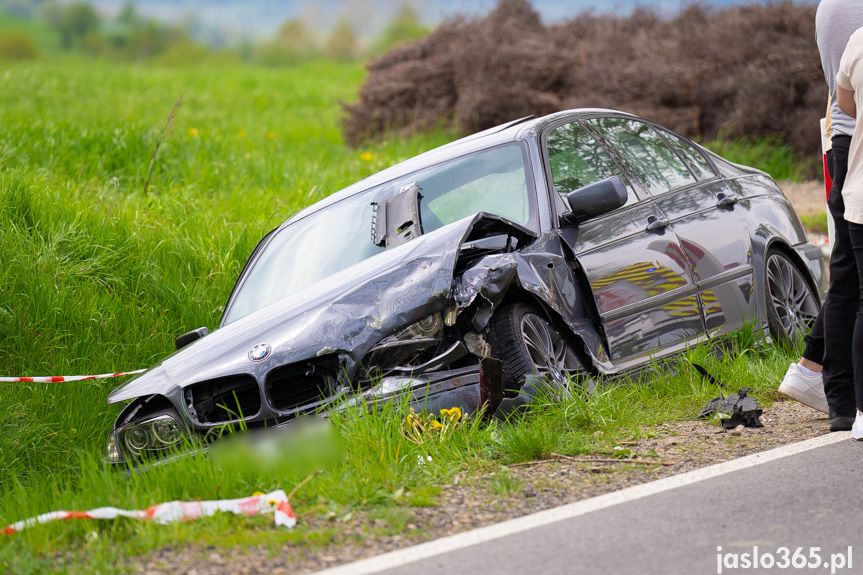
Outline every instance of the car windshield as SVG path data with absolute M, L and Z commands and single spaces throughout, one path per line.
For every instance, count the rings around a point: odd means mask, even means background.
M 300 219 L 277 232 L 250 267 L 228 305 L 223 326 L 303 289 L 331 275 L 384 251 L 384 246 L 375 244 L 372 231 L 374 206 L 416 184 L 420 189 L 419 205 L 423 234 L 481 211 L 501 216 L 529 228 L 535 217 L 534 198 L 526 164 L 526 152 L 520 144 L 511 143 L 439 164 L 349 197 Z

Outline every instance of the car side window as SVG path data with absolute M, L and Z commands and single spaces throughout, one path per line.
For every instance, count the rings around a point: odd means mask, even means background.
M 691 143 L 673 133 L 666 130 L 659 130 L 664 138 L 684 159 L 700 181 L 715 177 L 715 173 L 703 154 L 698 151 Z
M 665 144 L 656 132 L 646 123 L 624 118 L 598 118 L 587 121 L 611 143 L 631 166 L 642 181 L 647 186 L 650 193 L 654 195 L 662 194 L 685 185 L 693 183 L 697 180 L 685 165 L 669 146 Z
M 618 175 L 626 184 L 627 198 L 626 205 L 636 202 L 637 198 L 633 190 L 612 158 L 591 135 L 575 122 L 557 127 L 549 133 L 546 139 L 547 156 L 549 161 L 554 189 L 564 200 L 568 193 L 595 182 Z

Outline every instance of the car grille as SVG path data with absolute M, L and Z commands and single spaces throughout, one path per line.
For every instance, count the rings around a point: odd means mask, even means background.
M 287 412 L 316 401 L 333 393 L 333 383 L 337 380 L 339 363 L 335 357 L 300 362 L 273 369 L 267 376 L 265 389 L 268 400 L 273 409 L 279 412 Z
M 235 375 L 198 383 L 186 388 L 185 393 L 186 404 L 197 423 L 225 423 L 255 416 L 260 412 L 262 401 L 257 381 L 251 375 Z

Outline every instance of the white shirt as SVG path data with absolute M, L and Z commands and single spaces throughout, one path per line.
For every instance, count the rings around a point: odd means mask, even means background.
M 863 130 L 855 130 L 850 146 L 848 162 L 848 170 L 842 191 L 842 195 L 845 206 L 844 219 L 849 222 L 863 225 L 863 147 L 861 141 Z M 863 27 L 851 35 L 842 57 L 836 79 L 839 86 L 853 92 L 858 115 L 863 111 Z

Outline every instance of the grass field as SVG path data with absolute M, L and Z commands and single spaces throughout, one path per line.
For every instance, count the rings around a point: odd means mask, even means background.
M 175 335 L 200 326 L 214 327 L 240 268 L 260 237 L 300 208 L 389 165 L 451 140 L 455 136 L 442 131 L 411 139 L 392 139 L 358 150 L 346 148 L 339 133 L 340 102 L 353 99 L 365 73 L 357 64 L 317 63 L 290 69 L 227 67 L 166 68 L 111 65 L 71 58 L 64 63 L 0 64 L 0 375 L 63 375 L 101 373 L 145 367 L 172 351 Z M 608 451 L 618 439 L 648 433 L 650 424 L 689 417 L 716 392 L 686 368 L 674 376 L 657 375 L 652 386 L 636 385 L 603 389 L 592 401 L 539 407 L 518 427 L 466 425 L 445 442 L 415 446 L 401 436 L 402 413 L 391 410 L 366 418 L 350 412 L 334 421 L 348 451 L 345 460 L 304 487 L 294 499 L 297 512 L 343 515 L 354 510 L 433 504 L 438 485 L 461 469 L 485 469 L 503 462 L 528 459 L 553 451 L 572 453 Z M 0 384 L 0 524 L 56 509 L 84 509 L 107 505 L 136 509 L 172 499 L 237 497 L 281 487 L 289 490 L 304 477 L 263 477 L 217 470 L 206 457 L 190 458 L 129 479 L 105 469 L 100 462 L 108 431 L 119 409 L 106 407 L 105 398 L 117 381 L 54 384 Z M 330 532 L 274 531 L 268 519 L 221 517 L 196 523 L 160 526 L 122 521 L 100 523 L 73 522 L 36 528 L 0 541 L 0 573 L 121 573 L 130 556 L 173 542 L 195 541 L 230 546 L 288 540 L 312 546 L 326 541 Z M 709 358 L 706 350 L 693 350 L 693 355 L 726 378 L 755 387 L 766 401 L 789 356 L 777 350 L 744 353 L 720 362 Z M 157 138 L 177 98 L 183 100 L 157 154 L 147 195 L 143 190 Z M 432 456 L 432 464 L 417 467 L 417 456 Z

